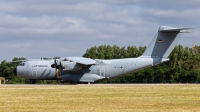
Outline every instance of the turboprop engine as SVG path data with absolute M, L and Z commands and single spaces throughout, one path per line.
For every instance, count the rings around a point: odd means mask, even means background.
M 62 69 L 63 71 L 70 70 L 74 71 L 82 69 L 82 66 L 81 65 L 76 63 L 77 62 L 63 61 L 61 67 L 62 65 Z

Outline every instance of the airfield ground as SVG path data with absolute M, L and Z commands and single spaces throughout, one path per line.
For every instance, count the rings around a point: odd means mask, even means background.
M 103 112 L 116 112 L 151 111 L 168 111 L 172 112 L 181 111 L 200 111 L 200 84 L 106 84 L 74 85 L 6 85 L 1 84 L 0 87 L 0 111 L 5 112 L 25 112 L 29 111 L 33 112 L 35 111 L 50 112 L 65 112 L 69 111 L 84 112 L 92 111 Z

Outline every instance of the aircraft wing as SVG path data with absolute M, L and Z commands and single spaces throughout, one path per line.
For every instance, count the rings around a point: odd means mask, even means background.
M 96 64 L 96 61 L 92 59 L 88 58 L 80 57 L 67 57 L 66 59 L 69 61 L 75 62 L 80 64 L 87 65 L 92 65 Z

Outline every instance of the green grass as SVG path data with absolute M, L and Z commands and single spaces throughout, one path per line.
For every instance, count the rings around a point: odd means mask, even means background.
M 189 85 L 184 85 L 130 85 L 76 85 L 35 85 L 37 86 L 29 85 L 31 86 L 23 85 L 18 86 L 14 85 L 0 85 L 0 111 L 7 112 L 25 112 L 29 111 L 34 112 L 34 111 L 49 112 L 66 112 L 64 111 L 86 112 L 90 111 L 105 112 L 109 111 L 114 112 L 122 112 L 129 111 L 127 112 L 140 111 L 173 111 L 200 111 L 200 85 Z

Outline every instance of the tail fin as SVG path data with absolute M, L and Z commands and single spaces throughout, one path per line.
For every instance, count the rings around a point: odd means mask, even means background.
M 145 51 L 142 55 L 141 57 L 154 57 L 163 58 L 167 58 L 171 52 L 174 48 L 177 43 L 180 39 L 183 33 L 188 33 L 187 29 L 192 29 L 190 28 L 175 28 L 166 26 L 162 26 L 158 29 L 158 33 L 157 34 L 151 42 Z

